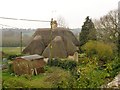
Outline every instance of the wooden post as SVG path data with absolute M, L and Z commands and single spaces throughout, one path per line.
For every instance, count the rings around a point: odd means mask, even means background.
M 31 74 L 34 75 L 34 69 L 31 69 Z
M 38 69 L 34 68 L 36 76 L 37 74 L 38 76 L 37 70 Z
M 49 58 L 51 61 L 52 57 L 52 43 L 51 45 L 52 39 L 52 30 L 53 18 L 51 20 L 50 26 L 51 24 L 51 28 L 50 39 L 50 54 Z
M 74 55 L 74 60 L 78 62 L 78 52 L 75 52 Z
M 22 55 L 22 32 L 21 30 L 20 37 L 20 51 Z

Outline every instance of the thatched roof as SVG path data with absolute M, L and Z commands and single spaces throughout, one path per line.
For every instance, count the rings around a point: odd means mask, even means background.
M 65 28 L 55 28 L 52 32 L 52 40 L 57 36 L 61 36 L 63 38 L 67 38 L 67 40 L 71 40 L 77 47 L 79 44 L 79 43 L 75 36 L 74 35 L 69 29 Z M 46 46 L 50 43 L 50 39 L 51 29 L 49 28 L 39 28 L 41 29 L 37 29 L 37 30 L 34 34 L 33 36 L 35 37 L 36 35 L 40 35 L 43 39 L 43 41 Z
M 23 53 L 32 54 L 40 54 L 40 56 L 45 48 L 45 46 L 40 35 L 38 36 L 39 35 L 35 36 L 31 43 L 23 50 Z
M 46 49 L 44 50 L 43 55 L 44 57 L 50 57 L 50 47 L 51 47 L 51 55 L 52 57 L 57 58 L 58 57 L 64 58 L 67 57 L 67 52 L 65 48 L 65 46 L 62 37 L 61 36 L 56 36 L 53 41 L 51 42 L 51 46 L 50 46 L 50 44 L 46 47 Z M 52 46 L 52 47 L 51 46 Z
M 49 52 L 50 45 L 50 41 L 52 43 L 53 53 L 51 54 L 55 55 L 52 57 L 67 57 L 67 56 L 72 54 L 72 56 L 77 49 L 76 48 L 77 45 L 78 47 L 79 43 L 75 36 L 74 35 L 69 29 L 65 28 L 55 28 L 55 29 L 51 31 L 51 29 L 49 28 L 39 28 L 41 29 L 37 29 L 33 36 L 34 38 L 32 42 L 23 50 L 23 53 L 35 54 L 39 54 L 45 56 L 45 57 L 49 57 L 50 50 Z
M 64 38 L 64 43 L 66 51 L 67 51 L 67 55 L 73 55 L 75 51 L 76 53 L 77 49 L 77 48 L 73 42 L 67 38 Z

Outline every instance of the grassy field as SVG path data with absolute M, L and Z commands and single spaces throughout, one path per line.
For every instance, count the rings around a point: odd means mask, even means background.
M 21 53 L 21 51 L 20 47 L 2 47 L 2 51 L 6 54 L 10 55 L 19 54 Z M 23 49 L 25 48 L 24 46 Z

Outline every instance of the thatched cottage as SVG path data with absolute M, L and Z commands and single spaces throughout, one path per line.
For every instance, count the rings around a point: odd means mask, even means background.
M 24 54 L 38 54 L 44 56 L 44 57 L 49 58 L 51 53 L 51 57 L 57 58 L 57 57 L 61 58 L 65 58 L 69 56 L 69 55 L 73 55 L 77 50 L 77 46 L 79 46 L 79 42 L 78 41 L 72 32 L 67 28 L 56 27 L 58 26 L 56 25 L 54 25 L 52 29 L 52 30 L 49 28 L 41 28 L 37 29 L 33 36 L 34 38 L 30 43 L 23 51 Z

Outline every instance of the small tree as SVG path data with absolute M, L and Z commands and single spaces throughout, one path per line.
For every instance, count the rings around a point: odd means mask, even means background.
M 96 30 L 94 26 L 94 24 L 90 18 L 89 20 L 89 16 L 87 16 L 86 21 L 85 20 L 83 27 L 82 25 L 82 29 L 79 35 L 80 46 L 84 45 L 88 40 L 96 40 Z

